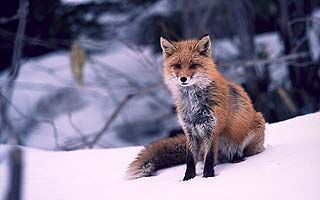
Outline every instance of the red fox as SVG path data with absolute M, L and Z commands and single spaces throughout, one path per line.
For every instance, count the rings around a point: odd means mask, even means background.
M 253 155 L 263 151 L 265 121 L 261 113 L 255 111 L 251 101 L 247 94 L 242 87 L 234 83 L 228 81 L 219 73 L 215 64 L 211 56 L 211 41 L 209 35 L 205 35 L 197 40 L 189 40 L 173 42 L 161 37 L 160 42 L 163 51 L 164 63 L 163 77 L 175 101 L 178 120 L 184 131 L 184 135 L 180 135 L 173 138 L 162 139 L 147 146 L 142 150 L 134 161 L 129 165 L 128 172 L 128 178 L 136 178 L 153 175 L 156 170 L 180 164 L 186 163 L 187 167 L 183 180 L 189 180 L 196 176 L 196 165 L 197 161 L 204 161 L 203 177 L 211 177 L 215 176 L 214 167 L 218 162 L 239 162 L 244 160 L 244 157 Z

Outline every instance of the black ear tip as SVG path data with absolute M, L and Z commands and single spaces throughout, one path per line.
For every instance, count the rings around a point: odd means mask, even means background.
M 205 34 L 201 36 L 200 39 L 204 38 L 205 37 L 209 36 L 209 34 Z

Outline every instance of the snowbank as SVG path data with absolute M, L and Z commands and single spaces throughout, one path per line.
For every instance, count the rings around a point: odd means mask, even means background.
M 134 147 L 100 150 L 83 150 L 68 152 L 52 152 L 25 148 L 25 178 L 23 182 L 24 200 L 45 200 L 55 199 L 63 200 L 78 199 L 165 199 L 199 199 L 203 197 L 213 199 L 304 199 L 313 200 L 320 199 L 320 192 L 319 188 L 320 182 L 320 112 L 299 117 L 278 123 L 267 125 L 265 151 L 258 155 L 248 158 L 243 162 L 235 164 L 223 164 L 216 167 L 217 176 L 212 178 L 201 178 L 202 165 L 200 163 L 197 169 L 198 175 L 195 179 L 185 182 L 181 181 L 185 170 L 185 165 L 178 166 L 160 171 L 157 176 L 128 181 L 124 179 L 127 165 L 131 162 L 142 147 Z M 3 145 L 0 149 L 0 175 L 1 179 L 0 186 L 0 200 L 5 192 L 4 183 L 8 182 L 8 171 L 6 161 L 2 158 L 9 147 Z

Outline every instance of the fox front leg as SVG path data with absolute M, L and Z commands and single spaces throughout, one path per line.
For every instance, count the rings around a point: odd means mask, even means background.
M 186 164 L 187 166 L 184 178 L 183 177 L 183 181 L 186 181 L 191 179 L 195 177 L 196 175 L 196 165 L 199 148 L 199 142 L 197 138 L 191 135 L 187 135 L 187 142 L 186 147 L 187 145 L 186 156 Z
M 209 134 L 205 137 L 204 141 L 205 153 L 204 162 L 203 177 L 207 178 L 208 177 L 214 177 L 215 175 L 214 171 L 214 167 L 216 163 L 217 159 L 218 147 L 218 141 L 219 141 L 216 135 L 212 134 L 213 135 Z
M 215 163 L 215 151 L 213 146 L 211 145 L 207 147 L 204 163 L 203 177 L 207 178 L 208 177 L 214 177 L 215 175 L 214 167 Z

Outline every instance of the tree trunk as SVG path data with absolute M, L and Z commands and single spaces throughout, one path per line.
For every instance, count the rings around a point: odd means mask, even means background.
M 312 0 L 279 0 L 279 27 L 284 46 L 284 53 L 286 54 L 304 52 L 310 52 L 311 50 L 309 46 L 307 33 L 309 18 L 311 14 Z M 298 107 L 305 107 L 299 113 L 312 112 L 319 108 L 319 103 L 320 81 L 317 71 L 319 70 L 319 65 L 312 61 L 311 54 L 308 56 L 296 59 L 295 61 L 288 64 L 289 77 L 291 82 L 292 91 L 294 98 L 300 106 Z
M 231 2 L 225 2 L 225 7 L 226 5 L 230 16 L 229 23 L 233 33 L 239 41 L 238 47 L 240 59 L 245 60 L 255 59 L 254 35 L 255 34 L 254 17 L 254 11 L 252 3 L 250 0 L 238 0 Z M 244 84 L 244 86 L 248 92 L 252 97 L 257 96 L 260 90 L 259 87 L 257 74 L 256 72 L 255 65 L 251 67 L 245 67 L 246 77 L 246 81 Z
M 250 59 L 254 58 L 255 53 L 254 42 L 254 34 L 255 30 L 254 25 L 254 11 L 252 3 L 250 0 L 238 0 L 231 3 L 228 2 L 229 12 L 231 13 L 230 24 L 232 28 L 234 33 L 237 37 L 239 40 L 240 57 L 243 59 Z
M 209 28 L 208 26 L 213 9 L 214 6 L 217 2 L 210 0 L 189 0 L 187 1 L 183 0 L 179 0 L 176 5 L 178 6 L 182 13 L 182 30 L 183 38 L 197 38 L 204 34 L 210 34 L 209 32 Z

